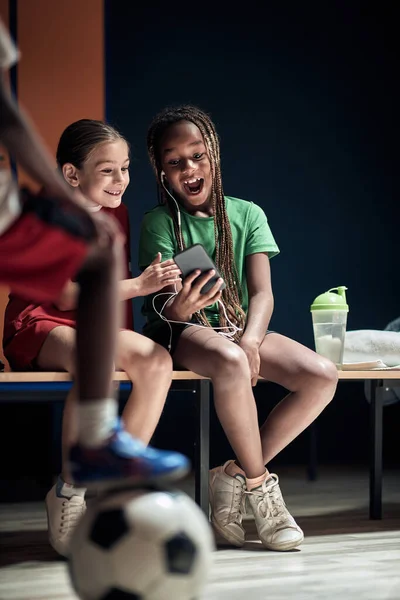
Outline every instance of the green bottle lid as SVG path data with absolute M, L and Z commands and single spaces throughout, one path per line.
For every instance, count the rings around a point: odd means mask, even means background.
M 346 296 L 345 292 L 348 288 L 344 286 L 340 286 L 336 288 L 332 288 L 326 292 L 318 296 L 314 301 L 310 308 L 311 311 L 320 310 L 349 311 L 349 307 L 346 300 Z

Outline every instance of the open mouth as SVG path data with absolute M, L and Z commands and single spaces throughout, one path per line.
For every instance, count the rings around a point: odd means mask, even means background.
M 113 191 L 111 190 L 104 190 L 106 193 L 112 196 L 117 197 L 122 195 L 122 190 Z
M 183 186 L 185 190 L 188 195 L 196 195 L 200 194 L 203 188 L 204 184 L 204 179 L 202 178 L 193 178 L 191 179 L 183 182 Z

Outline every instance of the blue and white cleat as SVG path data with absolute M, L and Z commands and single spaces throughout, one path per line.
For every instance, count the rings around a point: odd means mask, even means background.
M 145 445 L 123 429 L 123 424 L 119 421 L 112 436 L 105 445 L 97 448 L 88 448 L 77 444 L 71 448 L 69 456 L 69 465 L 74 484 L 81 487 L 113 487 L 117 486 L 171 482 L 182 478 L 189 472 L 191 465 L 189 460 L 183 455 L 177 452 L 161 450 Z

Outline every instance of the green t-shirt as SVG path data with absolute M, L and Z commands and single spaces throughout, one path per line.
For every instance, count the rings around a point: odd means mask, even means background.
M 232 232 L 234 255 L 242 292 L 242 308 L 247 314 L 248 306 L 248 292 L 246 278 L 246 256 L 257 253 L 267 253 L 270 258 L 278 254 L 279 250 L 268 224 L 267 218 L 263 210 L 257 205 L 251 202 L 227 196 L 225 198 L 227 212 Z M 158 252 L 161 252 L 163 261 L 172 258 L 179 250 L 175 235 L 173 221 L 168 208 L 161 204 L 145 214 L 141 227 L 139 247 L 139 268 L 144 270 L 152 261 Z M 197 243 L 202 244 L 210 257 L 215 261 L 215 248 L 214 217 L 197 217 L 189 214 L 181 206 L 181 222 L 184 241 L 186 248 Z M 154 310 L 151 297 L 145 297 L 142 313 L 146 318 L 145 333 L 149 334 L 164 323 Z M 219 312 L 217 303 L 205 309 L 208 320 L 213 327 L 218 326 Z

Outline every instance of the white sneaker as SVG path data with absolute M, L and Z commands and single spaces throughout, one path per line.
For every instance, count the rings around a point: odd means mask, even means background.
M 51 546 L 55 549 L 57 553 L 63 556 L 68 556 L 68 547 L 71 536 L 80 518 L 85 512 L 86 508 L 86 504 L 83 493 L 74 494 L 70 497 L 60 496 L 57 495 L 57 484 L 55 484 L 47 494 L 45 499 L 48 524 L 48 533 Z
M 248 493 L 245 492 L 245 499 L 243 504 L 242 519 L 244 521 L 254 521 L 254 516 L 250 503 Z
M 262 485 L 258 488 L 246 493 L 255 518 L 256 525 L 259 537 L 263 545 L 270 550 L 285 551 L 295 548 L 301 544 L 304 538 L 303 532 L 290 514 L 283 499 L 279 484 L 279 477 L 275 474 L 270 474 Z
M 242 475 L 238 474 L 234 477 L 228 475 L 225 471 L 226 466 L 233 461 L 228 461 L 222 466 L 220 466 L 210 471 L 209 480 L 210 505 L 211 509 L 211 521 L 213 526 L 218 533 L 231 544 L 239 547 L 243 545 L 245 541 L 245 531 L 242 525 L 242 513 L 245 494 L 245 479 Z

